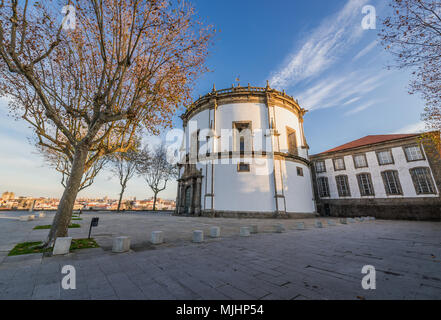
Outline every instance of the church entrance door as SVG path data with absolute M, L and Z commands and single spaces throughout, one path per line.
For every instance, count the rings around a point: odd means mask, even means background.
M 189 210 L 191 207 L 191 187 L 187 187 L 185 191 L 185 213 L 189 214 Z

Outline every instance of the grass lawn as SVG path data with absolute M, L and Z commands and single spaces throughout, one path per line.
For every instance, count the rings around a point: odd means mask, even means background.
M 43 244 L 40 240 L 39 242 L 26 242 L 17 244 L 8 254 L 8 256 L 12 256 L 28 254 L 39 253 L 49 252 L 53 249 L 52 248 L 48 248 L 42 249 L 37 247 Z
M 75 217 L 70 220 L 75 221 L 80 221 L 84 219 L 77 217 Z
M 8 256 L 25 255 L 25 254 L 42 253 L 51 252 L 53 248 L 51 247 L 43 249 L 37 247 L 43 244 L 40 240 L 39 242 L 26 242 L 17 244 L 8 254 Z M 95 240 L 93 238 L 89 239 L 72 239 L 70 250 L 75 250 L 91 248 L 99 248 L 99 246 Z
M 32 229 L 34 230 L 49 229 L 51 228 L 51 225 L 41 225 L 40 226 L 36 226 Z M 67 228 L 80 228 L 81 226 L 82 225 L 76 224 L 72 224 Z
M 87 238 L 83 239 L 72 239 L 70 250 L 74 250 L 92 248 L 99 248 L 99 246 L 96 241 L 92 238 L 88 239 Z

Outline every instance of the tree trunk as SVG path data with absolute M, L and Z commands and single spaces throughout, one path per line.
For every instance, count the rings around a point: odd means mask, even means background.
M 117 211 L 118 212 L 120 212 L 120 209 L 123 196 L 125 190 L 125 186 L 123 186 L 121 190 L 118 204 Z
M 154 212 L 156 210 L 156 206 L 157 196 L 158 192 L 155 192 L 154 195 L 153 210 Z
M 55 239 L 59 237 L 66 237 L 68 233 L 68 228 L 72 215 L 75 202 L 79 189 L 83 175 L 88 152 L 88 148 L 84 146 L 80 146 L 75 149 L 74 159 L 70 175 L 61 199 L 49 233 L 45 246 L 50 246 Z

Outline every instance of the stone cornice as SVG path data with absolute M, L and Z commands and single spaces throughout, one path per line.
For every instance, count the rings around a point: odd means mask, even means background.
M 193 161 L 197 162 L 206 161 L 226 159 L 236 159 L 259 158 L 272 158 L 272 152 L 261 151 L 259 152 L 255 151 L 251 152 L 246 152 L 242 154 L 239 152 L 234 152 L 228 151 L 226 152 L 222 152 L 208 153 L 204 156 L 200 154 L 198 160 L 194 159 Z M 282 160 L 294 162 L 301 163 L 305 164 L 306 166 L 310 166 L 310 162 L 309 160 L 299 156 L 281 152 L 274 152 L 274 160 Z M 187 163 L 190 159 L 187 153 L 186 158 Z M 185 163 L 181 163 L 181 165 L 185 165 Z
M 285 108 L 293 112 L 299 116 L 299 119 L 303 119 L 303 115 L 308 111 L 300 107 L 297 100 L 283 92 L 268 87 L 252 87 L 248 85 L 247 87 L 242 87 L 239 85 L 236 87 L 232 87 L 227 89 L 217 90 L 213 87 L 213 91 L 201 97 L 191 105 L 187 107 L 186 112 L 181 117 L 185 123 L 196 114 L 204 110 L 227 104 L 236 103 L 263 103 L 269 106 L 276 106 Z

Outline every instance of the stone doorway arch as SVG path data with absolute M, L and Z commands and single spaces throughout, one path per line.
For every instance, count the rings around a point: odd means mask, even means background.
M 181 177 L 178 181 L 178 193 L 176 205 L 176 214 L 181 215 L 187 215 L 200 216 L 201 212 L 201 195 L 202 187 L 201 189 L 202 181 L 202 169 L 198 171 L 195 164 L 185 164 L 185 168 L 183 173 Z

